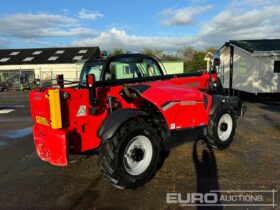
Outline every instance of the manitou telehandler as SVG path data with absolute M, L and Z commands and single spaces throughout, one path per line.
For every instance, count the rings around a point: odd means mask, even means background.
M 97 58 L 93 61 L 88 62 L 82 70 L 80 80 L 76 83 L 63 80 L 63 75 L 58 75 L 57 84 L 50 87 L 44 87 L 30 92 L 31 111 L 35 124 L 33 130 L 34 140 L 38 156 L 43 160 L 58 166 L 66 166 L 69 161 L 69 155 L 78 154 L 88 154 L 92 151 L 97 151 L 99 158 L 99 165 L 104 176 L 115 186 L 119 188 L 135 188 L 148 182 L 154 175 L 168 153 L 174 141 L 180 141 L 179 137 L 187 138 L 189 132 L 195 132 L 200 137 L 207 139 L 209 145 L 218 149 L 226 149 L 233 140 L 236 124 L 236 118 L 244 115 L 244 108 L 238 98 L 225 96 L 214 67 L 210 72 L 198 72 L 168 75 L 164 75 L 162 64 L 155 58 L 141 54 L 125 54 L 118 56 L 113 56 L 106 59 Z M 218 64 L 218 58 L 213 62 Z

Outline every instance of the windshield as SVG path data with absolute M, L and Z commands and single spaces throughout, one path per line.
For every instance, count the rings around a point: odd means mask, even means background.
M 86 63 L 83 68 L 81 74 L 80 81 L 82 85 L 86 84 L 86 76 L 89 74 L 93 74 L 95 75 L 96 81 L 100 81 L 100 77 L 101 75 L 102 69 L 105 63 L 105 61 L 97 61 L 90 63 Z
M 127 79 L 143 77 L 160 76 L 161 72 L 158 66 L 155 61 L 149 58 L 129 57 L 124 57 L 120 58 L 117 58 L 110 62 L 109 67 L 105 75 L 105 80 L 110 80 L 114 79 L 118 80 L 123 79 Z

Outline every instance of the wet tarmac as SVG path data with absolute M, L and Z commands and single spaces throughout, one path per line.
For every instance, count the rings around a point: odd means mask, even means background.
M 248 110 L 245 118 L 239 119 L 235 137 L 231 147 L 223 151 L 218 151 L 210 149 L 200 140 L 191 143 L 187 143 L 173 149 L 164 164 L 153 179 L 144 186 L 134 190 L 119 190 L 108 184 L 102 176 L 96 162 L 97 157 L 93 156 L 83 161 L 70 164 L 68 167 L 56 167 L 40 160 L 36 155 L 31 132 L 32 121 L 30 117 L 27 92 L 0 92 L 0 108 L 5 106 L 15 108 L 12 112 L 0 115 L 0 209 L 210 209 L 210 207 L 187 206 L 183 207 L 177 204 L 167 204 L 166 194 L 171 192 L 184 194 L 193 193 L 204 193 L 210 190 L 260 190 L 265 191 L 278 190 L 274 196 L 274 202 L 277 206 L 234 207 L 216 206 L 211 209 L 279 209 L 280 165 L 280 100 L 273 98 L 258 99 L 250 98 L 246 100 Z M 268 201 L 272 203 L 272 198 Z

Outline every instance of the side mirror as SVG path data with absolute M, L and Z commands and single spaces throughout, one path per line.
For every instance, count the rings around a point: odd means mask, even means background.
M 96 80 L 95 75 L 93 74 L 88 74 L 86 77 L 87 85 L 88 87 L 92 87 L 95 86 Z
M 216 66 L 220 66 L 220 58 L 214 58 L 213 61 L 213 65 Z

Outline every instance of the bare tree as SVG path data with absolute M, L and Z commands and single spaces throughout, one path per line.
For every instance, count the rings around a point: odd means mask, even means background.
M 177 54 L 178 56 L 186 62 L 191 61 L 193 58 L 195 51 L 193 47 L 187 47 L 183 48 L 184 49 L 178 51 Z
M 145 48 L 140 52 L 146 55 L 153 56 L 160 58 L 161 58 L 163 54 L 163 50 L 149 48 Z
M 125 50 L 121 48 L 117 48 L 112 50 L 111 50 L 109 54 L 112 56 L 125 54 Z

